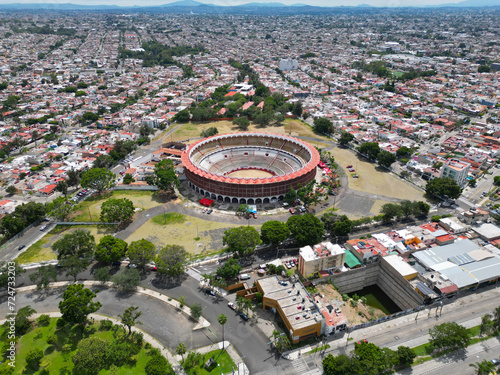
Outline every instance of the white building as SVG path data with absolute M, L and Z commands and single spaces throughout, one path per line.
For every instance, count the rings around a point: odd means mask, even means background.
M 449 177 L 453 179 L 460 187 L 464 187 L 467 183 L 467 176 L 470 168 L 470 164 L 453 159 L 449 159 L 443 166 L 441 170 L 441 177 Z

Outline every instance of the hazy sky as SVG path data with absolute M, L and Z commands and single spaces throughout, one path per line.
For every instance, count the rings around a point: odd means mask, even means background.
M 462 0 L 271 0 L 267 1 L 255 0 L 196 0 L 200 2 L 226 6 L 232 6 L 252 2 L 279 2 L 283 4 L 289 5 L 298 3 L 319 6 L 338 6 L 342 5 L 349 6 L 355 6 L 361 4 L 368 4 L 374 6 L 390 7 L 407 6 L 422 6 L 461 2 Z M 175 2 L 171 0 L 0 0 L 0 4 L 21 3 L 71 3 L 85 5 L 105 5 L 136 6 L 159 5 Z

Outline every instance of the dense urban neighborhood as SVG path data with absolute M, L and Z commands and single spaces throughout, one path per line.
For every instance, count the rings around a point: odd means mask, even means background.
M 495 374 L 499 371 L 500 295 L 500 7 L 377 8 L 369 6 L 329 8 L 273 4 L 228 7 L 184 1 L 159 7 L 40 6 L 38 10 L 18 4 L 0 5 L 0 304 L 2 348 L 0 374 L 339 374 Z

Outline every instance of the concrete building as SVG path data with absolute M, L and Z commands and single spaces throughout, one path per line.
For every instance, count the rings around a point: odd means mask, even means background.
M 464 187 L 467 183 L 467 176 L 469 171 L 470 165 L 469 163 L 462 162 L 456 159 L 449 159 L 443 166 L 441 170 L 441 177 L 449 177 L 453 179 L 459 186 Z
M 298 61 L 294 59 L 283 59 L 281 60 L 280 61 L 280 70 L 285 71 L 293 70 L 297 70 L 298 68 Z
M 340 269 L 344 265 L 345 259 L 345 250 L 337 244 L 334 245 L 330 242 L 324 242 L 312 246 L 306 246 L 299 249 L 299 259 L 298 270 L 304 277 L 308 277 L 322 270 L 328 271 L 332 270 L 333 271 Z
M 300 282 L 289 282 L 281 281 L 275 276 L 255 280 L 255 285 L 257 289 L 263 296 L 262 304 L 265 311 L 267 309 L 279 314 L 286 327 L 286 330 L 290 337 L 290 341 L 295 344 L 302 340 L 313 337 L 317 337 L 326 331 L 326 320 L 321 311 L 314 300 Z

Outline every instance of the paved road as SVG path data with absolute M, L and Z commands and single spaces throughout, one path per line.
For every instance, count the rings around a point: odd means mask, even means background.
M 111 291 L 98 293 L 103 307 L 99 312 L 115 317 L 131 305 L 140 306 L 143 315 L 140 320 L 145 324 L 139 327 L 158 339 L 164 345 L 170 348 L 175 347 L 178 342 L 182 341 L 193 348 L 200 347 L 222 340 L 222 330 L 217 318 L 221 314 L 225 314 L 228 318 L 225 328 L 225 340 L 230 341 L 244 360 L 252 374 L 270 374 L 266 360 L 274 359 L 275 355 L 268 345 L 269 340 L 260 330 L 255 328 L 252 323 L 243 321 L 236 313 L 227 306 L 227 301 L 223 299 L 218 300 L 204 293 L 199 287 L 199 282 L 186 274 L 181 284 L 165 284 L 158 280 L 155 273 L 146 274 L 140 284 L 144 287 L 165 294 L 175 299 L 184 296 L 188 306 L 195 303 L 200 303 L 203 309 L 201 314 L 212 324 L 209 328 L 212 332 L 205 330 L 191 334 L 191 329 L 180 323 L 174 328 L 166 322 L 173 316 L 152 298 L 139 295 L 130 296 L 117 294 Z M 28 293 L 24 296 L 20 294 L 18 298 L 18 308 L 30 303 L 37 312 L 58 311 L 57 305 L 60 292 L 45 298 L 38 297 L 43 292 L 37 293 Z M 18 287 L 30 285 L 29 276 L 34 270 L 30 270 L 17 277 L 16 283 Z M 78 276 L 80 280 L 91 279 L 90 269 Z M 0 316 L 5 315 L 7 303 L 0 303 Z M 57 281 L 71 280 L 73 278 L 60 274 Z
M 403 375 L 440 375 L 444 374 L 465 375 L 470 375 L 475 374 L 475 370 L 469 365 L 485 360 L 489 360 L 500 357 L 500 337 L 495 337 L 480 343 L 475 344 L 463 350 L 431 360 L 415 367 L 396 373 Z

